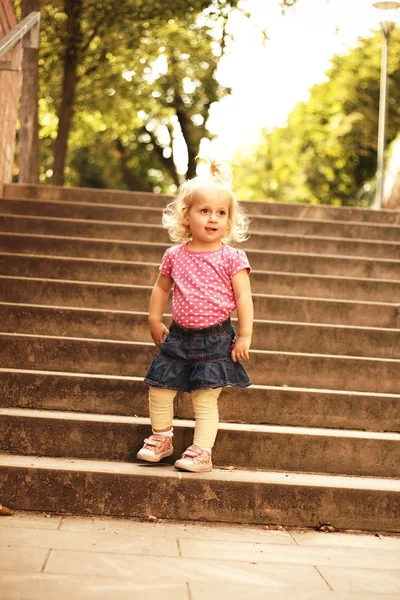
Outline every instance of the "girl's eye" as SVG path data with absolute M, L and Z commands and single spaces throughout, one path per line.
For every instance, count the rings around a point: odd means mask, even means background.
M 208 209 L 204 208 L 202 210 L 201 208 L 201 213 L 206 214 L 208 213 Z
M 226 212 L 222 210 L 218 212 L 220 213 L 219 214 L 222 216 L 223 216 L 227 213 Z

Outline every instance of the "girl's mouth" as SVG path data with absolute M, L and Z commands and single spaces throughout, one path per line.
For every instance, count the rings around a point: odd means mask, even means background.
M 216 228 L 206 227 L 206 231 L 213 232 L 218 230 Z

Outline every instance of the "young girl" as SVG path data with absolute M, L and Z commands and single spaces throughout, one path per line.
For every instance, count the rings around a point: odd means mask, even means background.
M 176 198 L 164 211 L 163 222 L 172 240 L 181 244 L 169 248 L 163 256 L 159 276 L 152 291 L 149 310 L 149 324 L 152 337 L 159 350 L 148 371 L 145 380 L 149 385 L 149 410 L 153 434 L 144 441 L 144 445 L 137 455 L 139 459 L 154 463 L 173 454 L 173 401 L 177 391 L 191 392 L 195 418 L 194 442 L 174 464 L 175 468 L 193 472 L 212 471 L 211 454 L 218 428 L 218 398 L 223 386 L 246 387 L 252 383 L 241 361 L 248 361 L 253 325 L 253 308 L 249 278 L 250 266 L 245 253 L 226 244 L 231 238 L 237 242 L 245 240 L 249 221 L 231 192 L 231 178 L 229 169 L 212 161 L 207 161 L 207 171 L 205 175 L 195 177 L 182 185 Z M 162 322 L 164 310 L 172 287 L 172 324 L 168 330 Z M 229 317 L 236 308 L 239 323 L 237 339 Z

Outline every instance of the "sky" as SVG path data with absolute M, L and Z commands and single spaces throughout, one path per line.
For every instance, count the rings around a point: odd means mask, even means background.
M 237 15 L 231 19 L 230 26 L 234 39 L 230 54 L 221 59 L 217 76 L 220 83 L 232 88 L 232 95 L 213 105 L 208 124 L 210 130 L 218 137 L 215 141 L 202 143 L 201 153 L 229 161 L 238 149 L 255 143 L 262 128 L 270 129 L 284 124 L 287 117 L 298 101 L 307 100 L 309 88 L 327 79 L 325 75 L 330 66 L 329 60 L 337 53 L 345 53 L 355 46 L 359 36 L 365 36 L 373 29 L 380 29 L 380 14 L 372 5 L 372 0 L 301 0 L 283 16 L 277 0 L 241 0 L 241 5 L 252 14 L 251 21 Z M 259 31 L 266 28 L 269 38 L 264 47 Z

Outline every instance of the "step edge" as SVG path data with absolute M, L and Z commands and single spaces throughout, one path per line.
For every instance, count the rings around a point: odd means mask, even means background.
M 0 213 L 0 218 L 9 219 L 25 219 L 30 220 L 69 223 L 73 224 L 76 223 L 88 225 L 120 226 L 128 229 L 140 227 L 148 229 L 155 228 L 153 229 L 167 231 L 162 225 L 143 222 L 109 221 L 105 220 L 69 218 L 65 217 L 55 217 L 14 213 Z M 358 243 L 362 245 L 370 244 L 375 246 L 400 247 L 400 242 L 374 238 L 373 239 L 359 238 L 335 237 L 328 236 L 265 231 L 252 231 L 250 228 L 249 236 L 271 237 L 280 239 L 284 238 L 326 242 L 326 241 L 335 242 Z M 104 239 L 102 238 L 86 238 L 89 239 Z M 127 240 L 117 238 L 122 242 Z M 5 231 L 1 233 L 10 233 Z M 20 232 L 12 232 L 17 234 Z
M 58 336 L 38 334 L 30 334 L 10 332 L 0 332 L 0 337 L 23 338 L 46 339 L 53 339 L 67 341 L 78 341 L 88 343 L 96 343 L 113 344 L 154 347 L 154 342 L 141 342 L 125 340 L 97 338 L 84 338 L 68 336 Z M 311 357 L 339 359 L 365 361 L 373 361 L 400 364 L 400 359 L 374 357 L 354 356 L 348 355 L 308 353 L 301 352 L 275 351 L 256 349 L 250 349 L 250 354 L 256 354 L 290 356 L 304 356 Z
M 391 432 L 370 430 L 366 431 L 362 430 L 296 426 L 222 422 L 219 425 L 219 431 L 227 431 L 283 435 L 304 436 L 318 438 L 324 437 L 333 438 L 343 438 L 365 440 L 388 441 L 400 442 L 400 432 Z M 120 424 L 129 424 L 133 426 L 146 425 L 150 426 L 150 419 L 146 417 L 115 415 L 111 413 L 104 414 L 69 411 L 62 411 L 12 407 L 0 408 L 0 417 L 5 416 L 19 418 L 37 419 L 62 421 Z M 194 419 L 179 419 L 173 418 L 173 427 L 177 429 L 194 428 Z
M 77 243 L 98 244 L 102 244 L 107 245 L 116 244 L 148 249 L 152 248 L 167 249 L 174 245 L 167 242 L 154 242 L 127 240 L 97 238 L 74 236 L 69 236 L 8 232 L 4 232 L 0 231 L 0 237 L 3 236 L 10 238 L 25 238 L 50 241 L 54 240 L 73 241 Z M 258 249 L 246 247 L 245 251 L 249 254 L 267 256 L 299 257 L 304 258 L 338 260 L 352 262 L 368 263 L 372 262 L 380 264 L 384 263 L 393 266 L 400 266 L 400 259 L 392 259 L 376 257 L 340 254 L 325 254 L 310 252 L 295 252 Z M 132 262 L 130 261 L 120 261 L 123 262 Z M 101 261 L 104 259 L 96 259 Z
M 232 470 L 215 467 L 213 471 L 199 474 L 176 471 L 159 466 L 151 466 L 134 463 L 125 463 L 113 461 L 88 460 L 84 459 L 43 457 L 34 455 L 26 456 L 0 453 L 0 469 L 6 467 L 16 469 L 27 468 L 39 470 L 53 470 L 90 473 L 138 476 L 165 478 L 182 479 L 206 481 L 227 481 L 231 483 L 249 483 L 257 485 L 276 485 L 325 488 L 333 490 L 340 489 L 389 492 L 397 495 L 400 494 L 400 480 L 391 478 L 364 477 L 327 474 L 300 473 L 275 471 L 248 471 L 236 469 Z
M 339 390 L 320 388 L 306 388 L 291 386 L 279 386 L 254 384 L 246 390 L 273 391 L 277 391 L 285 393 L 311 393 L 325 395 L 350 396 L 370 398 L 376 398 L 400 401 L 400 394 L 346 390 Z M 7 367 L 0 367 L 0 373 L 21 374 L 33 376 L 37 375 L 42 376 L 76 378 L 99 379 L 134 382 L 139 384 L 146 385 L 143 377 L 87 373 L 30 369 L 18 369 Z
M 114 309 L 91 307 L 78 307 L 66 305 L 62 305 L 34 304 L 22 302 L 8 302 L 0 300 L 0 307 L 29 308 L 41 310 L 58 311 L 70 311 L 74 313 L 85 313 L 85 312 L 98 314 L 113 315 L 148 316 L 148 311 Z M 330 330 L 351 330 L 371 332 L 393 333 L 399 333 L 399 328 L 378 327 L 329 323 L 325 323 L 301 321 L 288 321 L 254 318 L 254 324 L 275 326 L 278 325 L 291 327 L 312 328 L 320 328 Z M 172 319 L 172 314 L 167 312 L 163 314 L 165 319 Z M 231 317 L 232 322 L 236 324 L 238 320 L 237 317 Z
M 23 253 L 11 252 L 6 252 L 0 251 L 0 259 L 3 257 L 11 258 L 16 257 L 21 258 L 38 259 L 44 261 L 55 260 L 91 263 L 115 264 L 127 266 L 155 267 L 159 268 L 160 262 L 130 261 L 126 261 L 106 259 L 99 259 L 71 256 Z M 253 275 L 261 275 L 293 277 L 320 279 L 329 279 L 352 282 L 357 281 L 373 283 L 386 283 L 400 285 L 400 279 L 394 279 L 351 277 L 346 277 L 338 275 L 331 275 L 307 273 L 300 272 L 272 271 L 253 269 L 252 271 Z
M 111 287 L 113 288 L 124 287 L 141 290 L 148 290 L 150 293 L 154 286 L 141 285 L 139 284 L 127 284 L 110 282 L 60 279 L 37 277 L 32 277 L 13 275 L 4 275 L 0 274 L 0 279 L 7 279 L 25 281 L 34 281 L 51 284 L 55 283 L 69 285 Z M 265 294 L 257 292 L 252 293 L 253 298 L 277 299 L 281 299 L 293 301 L 308 301 L 331 304 L 365 305 L 378 306 L 382 306 L 390 308 L 396 308 L 400 307 L 400 303 L 382 302 L 336 298 L 324 298 L 305 296 L 292 296 L 276 294 Z
M 3 196 L 0 200 L 6 201 L 16 201 L 43 204 L 83 206 L 92 207 L 108 207 L 120 209 L 127 209 L 134 210 L 141 209 L 153 211 L 162 211 L 164 207 L 160 206 L 135 205 L 112 203 L 113 204 L 98 202 L 84 202 L 69 200 L 54 200 L 35 198 L 31 199 L 29 198 L 10 196 Z M 268 215 L 257 213 L 251 213 L 250 210 L 247 214 L 251 217 L 262 218 L 273 218 L 289 220 L 296 220 L 318 222 L 356 224 L 365 226 L 400 227 L 396 224 L 388 224 L 377 221 L 366 221 L 358 220 L 354 221 L 337 219 L 303 219 L 298 216 L 288 217 L 277 215 Z M 362 210 L 368 214 L 372 214 L 369 210 L 356 207 L 335 207 L 335 210 Z M 287 207 L 289 204 L 281 203 L 270 203 L 261 201 L 255 204 Z M 382 210 L 378 213 L 392 216 L 400 211 L 392 210 Z M 291 206 L 298 207 L 310 208 L 310 205 L 292 203 Z M 251 202 L 239 200 L 240 203 L 245 209 Z M 324 208 L 325 205 L 315 205 L 315 209 Z M 174 196 L 167 196 L 166 199 L 174 200 Z M 165 198 L 161 195 L 156 195 L 157 198 Z M 142 195 L 142 192 L 136 195 Z

